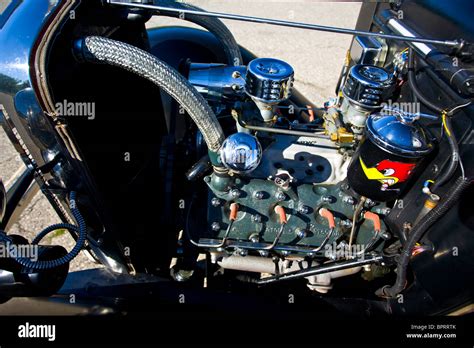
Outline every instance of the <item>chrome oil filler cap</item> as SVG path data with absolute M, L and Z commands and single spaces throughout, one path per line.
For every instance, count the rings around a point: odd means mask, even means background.
M 228 137 L 224 142 L 220 150 L 220 158 L 224 166 L 228 169 L 240 174 L 248 173 L 257 168 L 262 158 L 262 148 L 257 138 L 249 134 L 239 132 Z

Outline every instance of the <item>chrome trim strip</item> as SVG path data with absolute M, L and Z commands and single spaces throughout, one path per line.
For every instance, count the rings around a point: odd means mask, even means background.
M 392 31 L 400 35 L 408 37 L 416 37 L 416 34 L 398 20 L 394 18 L 388 19 L 387 25 Z M 410 42 L 409 45 L 420 53 L 425 57 L 433 50 L 433 48 L 424 43 L 418 42 Z

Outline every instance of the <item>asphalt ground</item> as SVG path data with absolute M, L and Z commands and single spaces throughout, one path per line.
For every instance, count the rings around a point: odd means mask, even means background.
M 295 87 L 314 103 L 320 104 L 333 95 L 346 52 L 351 42 L 351 36 L 275 26 L 224 20 L 240 44 L 261 57 L 272 57 L 284 60 L 293 66 L 296 80 Z M 282 1 L 278 0 L 256 1 L 201 0 L 188 2 L 210 11 L 221 12 L 294 21 L 349 28 L 354 28 L 360 8 L 360 3 L 324 2 L 305 0 Z M 23 235 L 31 241 L 38 232 L 49 225 L 59 222 L 59 218 L 41 193 L 38 193 L 22 214 L 19 220 L 8 232 Z M 9 182 L 23 165 L 5 134 L 0 129 L 0 175 L 5 183 Z M 66 231 L 59 231 L 47 237 L 43 242 L 62 245 L 71 250 L 73 241 Z M 156 17 L 148 23 L 148 27 L 171 25 L 196 27 L 183 20 Z M 82 252 L 71 264 L 71 270 L 77 270 L 98 267 Z

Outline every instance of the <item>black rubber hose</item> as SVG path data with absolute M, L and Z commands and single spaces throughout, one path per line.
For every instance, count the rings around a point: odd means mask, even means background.
M 443 115 L 442 117 L 446 136 L 447 136 L 451 154 L 448 168 L 441 173 L 436 180 L 431 189 L 434 193 L 442 186 L 451 179 L 458 167 L 460 161 L 459 154 L 459 147 L 452 126 L 451 118 L 452 116 L 448 111 L 428 100 L 419 89 L 416 82 L 416 77 L 414 63 L 414 51 L 410 47 L 408 57 L 408 77 L 409 85 L 415 95 L 420 101 L 422 103 L 435 113 Z M 469 101 L 458 97 L 454 99 L 461 104 L 450 109 L 451 110 L 460 110 L 463 105 L 469 105 Z M 454 97 L 453 93 L 447 93 L 452 97 Z
M 411 89 L 415 95 L 420 101 L 422 103 L 427 107 L 434 112 L 439 115 L 443 112 L 443 109 L 426 98 L 419 89 L 416 83 L 416 77 L 414 65 L 414 54 L 413 50 L 409 47 L 408 62 L 408 79 L 409 85 Z
M 391 286 L 386 286 L 376 291 L 376 294 L 381 297 L 392 298 L 398 295 L 405 288 L 407 280 L 407 269 L 415 244 L 422 238 L 423 234 L 451 208 L 452 208 L 459 199 L 461 195 L 472 182 L 472 180 L 461 177 L 456 180 L 456 181 L 452 189 L 442 201 L 422 218 L 413 228 L 406 241 L 401 252 L 397 265 L 397 277 L 395 283 Z
M 422 70 L 427 73 L 432 80 L 439 86 L 441 86 L 446 85 L 444 81 L 433 69 L 429 64 L 424 61 L 420 59 L 418 62 L 419 66 L 418 70 Z M 452 99 L 455 104 L 462 105 L 467 103 L 471 101 L 470 100 L 463 98 L 458 94 L 451 88 L 446 88 L 442 90 Z
M 193 120 L 203 135 L 205 141 L 210 151 L 217 152 L 220 148 L 224 140 L 224 133 L 213 111 L 207 102 L 197 90 L 176 70 L 150 53 L 128 44 L 103 37 L 97 36 L 89 36 L 75 41 L 73 48 L 75 56 L 79 60 L 94 63 L 104 63 L 122 68 L 150 81 L 161 88 L 180 104 Z
M 200 179 L 207 173 L 212 170 L 212 164 L 210 160 L 209 155 L 205 155 L 188 170 L 185 175 L 186 175 L 187 180 L 194 182 Z
M 71 192 L 69 202 L 71 211 L 78 225 L 78 226 L 67 224 L 57 224 L 49 227 L 37 235 L 32 244 L 36 244 L 46 235 L 51 232 L 61 228 L 70 230 L 78 233 L 78 238 L 74 247 L 69 253 L 59 259 L 51 260 L 43 260 L 35 261 L 25 258 L 16 258 L 15 261 L 26 268 L 38 270 L 44 270 L 56 268 L 72 261 L 77 256 L 84 246 L 87 236 L 86 224 L 80 212 L 77 207 L 76 196 L 76 192 Z
M 204 28 L 214 35 L 221 44 L 225 53 L 228 64 L 235 66 L 242 65 L 243 63 L 242 55 L 239 47 L 233 35 L 222 21 L 218 18 L 189 14 L 185 14 L 182 19 L 198 25 Z M 161 0 L 159 5 L 175 8 L 193 10 L 203 11 L 203 9 L 193 5 L 173 0 Z M 174 12 L 160 11 L 160 15 L 172 17 L 181 18 L 179 13 Z

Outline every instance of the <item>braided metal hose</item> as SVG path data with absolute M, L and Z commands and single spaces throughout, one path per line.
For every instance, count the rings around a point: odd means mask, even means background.
M 78 59 L 89 62 L 96 63 L 104 63 L 119 67 L 136 74 L 152 82 L 161 88 L 179 103 L 190 116 L 202 133 L 210 151 L 217 152 L 221 146 L 224 139 L 224 133 L 214 113 L 206 101 L 199 93 L 182 75 L 169 65 L 147 52 L 128 44 L 99 36 L 90 36 L 74 41 L 74 51 Z

